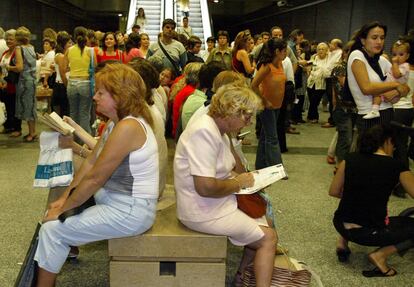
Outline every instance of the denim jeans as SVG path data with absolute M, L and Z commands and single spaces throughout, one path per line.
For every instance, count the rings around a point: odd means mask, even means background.
M 279 109 L 265 109 L 260 115 L 262 125 L 258 145 L 255 165 L 257 170 L 259 169 L 278 164 L 282 163 L 281 153 L 277 133 L 277 121 L 279 114 Z
M 407 131 L 402 130 L 398 130 L 395 139 L 395 149 L 393 157 L 398 160 L 403 164 L 405 168 L 409 169 L 408 150 L 408 135 Z M 411 127 L 414 117 L 414 112 L 412 108 L 408 109 L 394 109 L 394 120 L 407 126 Z
M 332 115 L 334 123 L 335 123 L 338 134 L 338 136 L 335 153 L 337 158 L 337 161 L 340 162 L 344 159 L 345 155 L 350 152 L 352 142 L 353 132 L 353 127 L 355 123 L 356 114 L 354 113 L 348 112 L 344 109 L 339 107 L 334 110 Z
M 90 84 L 89 80 L 73 80 L 69 79 L 69 82 L 67 88 L 67 95 L 69 102 L 70 117 L 82 127 L 86 131 L 90 134 L 91 132 L 91 113 L 92 99 L 90 95 Z
M 42 225 L 39 234 L 39 241 L 35 256 L 35 259 L 40 267 L 52 273 L 58 273 L 63 265 L 70 250 L 70 246 L 79 246 L 88 243 L 105 239 L 118 238 L 137 235 L 143 233 L 152 226 L 155 219 L 156 207 L 157 199 L 148 199 L 138 198 L 123 194 L 118 193 L 108 192 L 102 188 L 95 194 L 96 205 L 85 210 L 80 214 L 67 218 L 63 224 L 57 220 L 47 222 Z

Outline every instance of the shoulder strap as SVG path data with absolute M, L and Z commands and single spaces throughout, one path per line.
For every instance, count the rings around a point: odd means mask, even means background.
M 177 66 L 177 65 L 173 60 L 169 54 L 165 49 L 162 44 L 160 40 L 158 40 L 158 45 L 159 43 L 160 48 L 171 63 L 173 66 L 177 76 L 181 74 L 180 70 Z
M 90 54 L 91 60 L 90 61 L 91 67 L 94 67 L 94 49 L 92 48 L 90 48 Z

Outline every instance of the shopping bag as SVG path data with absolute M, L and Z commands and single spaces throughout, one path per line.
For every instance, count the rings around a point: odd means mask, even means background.
M 0 125 L 2 125 L 6 122 L 7 118 L 7 114 L 5 104 L 2 102 L 0 102 Z
M 40 136 L 40 151 L 38 163 L 36 169 L 33 187 L 45 187 L 68 186 L 73 178 L 73 154 L 71 149 L 60 149 L 58 146 L 59 133 L 55 132 L 42 132 Z
M 311 282 L 312 274 L 307 268 L 305 264 L 294 259 L 290 257 L 285 254 L 281 255 L 278 255 L 275 257 L 274 266 L 271 284 L 270 286 L 281 287 L 287 286 L 294 287 L 309 287 Z M 251 287 L 256 286 L 256 281 L 254 273 L 254 265 L 249 265 L 245 270 L 243 277 L 243 287 Z M 317 281 L 318 286 L 323 286 L 321 282 Z
M 34 258 L 38 244 L 38 236 L 41 225 L 42 224 L 38 223 L 34 234 L 22 265 L 14 286 L 17 287 L 32 287 L 36 286 L 37 281 L 38 267 L 37 263 Z

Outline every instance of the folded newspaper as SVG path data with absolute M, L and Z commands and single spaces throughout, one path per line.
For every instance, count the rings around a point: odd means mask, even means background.
M 271 166 L 269 167 L 254 171 L 252 173 L 254 177 L 255 182 L 253 186 L 251 187 L 241 189 L 237 194 L 251 194 L 256 192 L 272 184 L 277 181 L 286 177 L 287 175 L 284 168 L 282 164 L 278 164 L 278 165 Z

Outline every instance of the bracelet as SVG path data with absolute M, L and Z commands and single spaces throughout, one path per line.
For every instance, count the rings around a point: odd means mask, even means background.
M 236 177 L 231 178 L 234 179 L 237 183 L 239 188 L 239 192 L 242 188 L 242 187 L 240 183 L 237 179 Z
M 79 152 L 79 155 L 83 158 L 85 158 L 84 151 L 85 151 L 85 147 L 83 146 L 82 146 Z

